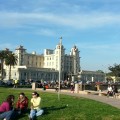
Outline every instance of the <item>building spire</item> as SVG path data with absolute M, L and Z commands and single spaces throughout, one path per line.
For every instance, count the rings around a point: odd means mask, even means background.
M 60 37 L 60 45 L 62 45 L 62 37 Z

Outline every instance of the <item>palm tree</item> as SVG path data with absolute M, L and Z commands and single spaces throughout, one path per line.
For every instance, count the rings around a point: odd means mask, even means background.
M 10 53 L 6 55 L 8 56 L 5 58 L 5 63 L 8 67 L 9 65 L 9 81 L 11 78 L 11 67 L 16 65 L 17 63 L 17 57 L 14 53 Z
M 0 50 L 0 63 L 1 61 L 0 66 L 0 70 L 1 76 L 1 80 L 3 80 L 4 72 L 3 67 L 4 61 L 8 53 L 10 52 L 9 49 L 4 49 L 6 50 Z

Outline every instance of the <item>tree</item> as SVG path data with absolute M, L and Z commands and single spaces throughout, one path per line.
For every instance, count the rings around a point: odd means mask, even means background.
M 17 57 L 14 53 L 11 53 L 7 54 L 7 55 L 5 59 L 5 63 L 8 67 L 9 65 L 9 81 L 11 78 L 11 67 L 16 65 L 17 63 Z
M 114 66 L 109 66 L 108 68 L 111 72 L 108 74 L 113 75 L 116 77 L 120 77 L 120 64 L 114 64 Z
M 1 79 L 2 81 L 4 76 L 4 71 L 3 67 L 4 61 L 8 53 L 10 52 L 9 49 L 4 49 L 6 50 L 0 50 L 0 63 L 1 61 L 0 67 Z
M 97 70 L 96 72 L 105 73 L 101 70 Z

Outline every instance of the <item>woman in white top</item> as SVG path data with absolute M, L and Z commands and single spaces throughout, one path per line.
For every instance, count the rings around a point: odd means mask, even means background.
M 29 116 L 30 120 L 33 120 L 35 116 L 39 116 L 43 114 L 44 111 L 40 108 L 40 106 L 41 98 L 40 98 L 38 93 L 37 92 L 33 92 L 32 94 L 31 103 L 31 108 L 30 115 Z
M 113 96 L 113 90 L 111 86 L 112 85 L 108 85 L 107 91 L 108 89 L 107 96 L 110 97 L 108 96 Z

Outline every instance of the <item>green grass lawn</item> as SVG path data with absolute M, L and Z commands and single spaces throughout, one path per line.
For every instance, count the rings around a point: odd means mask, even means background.
M 43 115 L 38 117 L 37 116 L 37 120 L 120 120 L 120 110 L 109 105 L 95 101 L 83 98 L 75 97 L 64 95 L 60 95 L 60 101 L 58 101 L 58 97 L 56 92 L 56 94 L 47 93 L 45 92 L 37 91 L 39 92 L 42 99 L 41 106 L 44 110 L 45 111 Z M 16 95 L 15 96 L 15 99 L 16 101 L 20 92 L 24 92 L 29 99 L 31 98 L 31 95 L 32 91 L 24 90 L 20 90 L 5 88 L 0 88 L 0 104 L 5 99 L 7 95 L 12 94 Z M 20 116 L 19 120 L 28 120 L 28 114 L 26 114 L 21 116 Z

